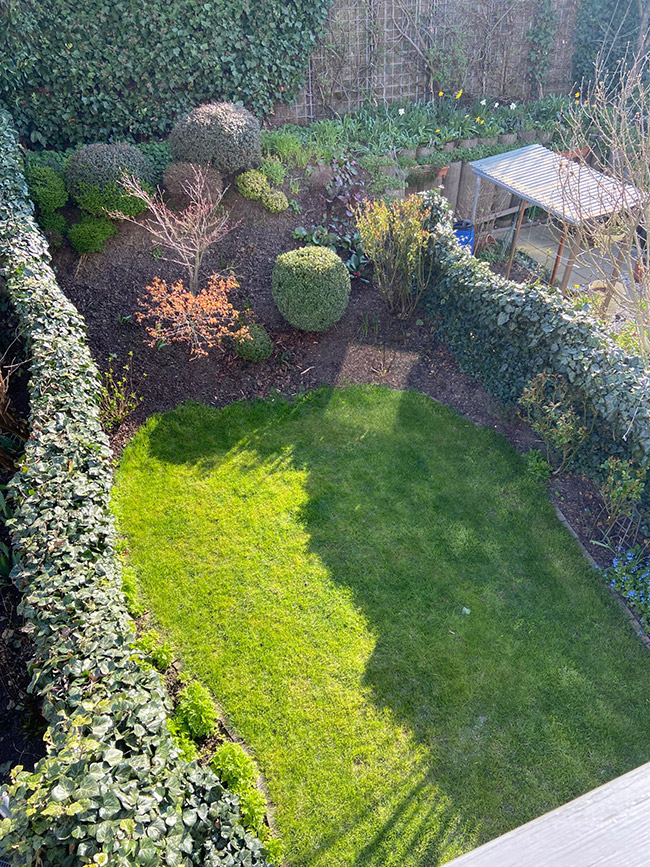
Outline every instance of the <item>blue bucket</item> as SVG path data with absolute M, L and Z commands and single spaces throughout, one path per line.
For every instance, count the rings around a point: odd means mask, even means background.
M 453 223 L 453 227 L 454 233 L 460 245 L 467 248 L 471 253 L 473 249 L 475 236 L 475 230 L 473 224 L 470 220 L 459 220 Z

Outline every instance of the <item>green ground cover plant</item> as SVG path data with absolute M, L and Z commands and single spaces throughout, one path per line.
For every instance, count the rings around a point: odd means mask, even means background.
M 192 403 L 147 422 L 127 448 L 119 466 L 113 502 L 143 596 L 160 631 L 193 675 L 209 688 L 263 771 L 291 867 L 432 867 L 648 760 L 650 736 L 648 658 L 615 599 L 556 517 L 543 486 L 501 436 L 461 418 L 421 394 L 369 386 L 319 390 L 289 402 L 281 398 L 233 405 L 221 411 Z

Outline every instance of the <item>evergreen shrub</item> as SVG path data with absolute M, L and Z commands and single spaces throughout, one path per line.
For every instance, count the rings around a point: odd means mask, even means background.
M 324 331 L 336 323 L 344 314 L 348 304 L 350 292 L 350 275 L 345 265 L 338 255 L 328 248 L 312 246 L 307 246 L 279 255 L 272 274 L 272 294 L 279 311 L 292 326 L 305 331 Z

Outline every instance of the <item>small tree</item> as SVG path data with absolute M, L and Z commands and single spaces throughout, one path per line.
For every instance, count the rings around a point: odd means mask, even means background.
M 210 348 L 221 344 L 224 338 L 249 339 L 248 327 L 242 323 L 242 317 L 229 300 L 229 293 L 239 286 L 233 276 L 225 278 L 215 274 L 209 276 L 207 288 L 195 292 L 185 289 L 181 280 L 168 287 L 167 282 L 156 277 L 147 290 L 147 296 L 138 300 L 143 311 L 135 314 L 139 322 L 144 322 L 150 339 L 149 345 L 156 346 L 161 340 L 165 342 L 186 342 L 190 344 L 192 358 L 204 357 Z
M 595 79 L 581 98 L 577 95 L 566 119 L 565 146 L 572 158 L 567 160 L 562 172 L 562 190 L 565 210 L 574 213 L 581 223 L 573 229 L 574 244 L 596 251 L 590 261 L 606 286 L 601 312 L 604 316 L 613 297 L 634 323 L 641 355 L 650 359 L 650 248 L 645 240 L 650 221 L 650 86 L 647 57 L 623 62 L 614 76 L 607 76 L 602 63 L 597 64 Z M 588 217 L 584 202 L 598 200 L 606 213 L 596 219 Z M 588 168 L 597 170 L 593 176 Z
M 183 185 L 190 204 L 180 212 L 173 211 L 166 203 L 159 188 L 155 194 L 148 193 L 135 177 L 126 177 L 121 181 L 125 194 L 139 198 L 148 208 L 150 216 L 143 222 L 122 213 L 110 213 L 111 217 L 128 221 L 144 227 L 168 253 L 167 259 L 183 266 L 188 274 L 190 292 L 197 293 L 202 263 L 207 250 L 222 240 L 233 227 L 221 206 L 223 193 L 216 195 L 211 191 L 205 170 L 197 164 L 193 168 L 194 178 Z

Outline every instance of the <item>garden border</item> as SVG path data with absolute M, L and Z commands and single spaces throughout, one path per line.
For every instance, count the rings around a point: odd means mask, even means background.
M 433 263 L 433 272 L 424 303 L 439 336 L 453 351 L 462 369 L 482 383 L 488 391 L 507 402 L 516 402 L 529 382 L 539 373 L 559 374 L 566 378 L 575 396 L 585 395 L 595 411 L 595 424 L 590 437 L 576 461 L 576 467 L 598 475 L 600 464 L 610 455 L 632 458 L 642 466 L 650 466 L 650 374 L 640 358 L 629 355 L 610 338 L 599 323 L 587 313 L 569 307 L 560 294 L 539 284 L 521 285 L 500 277 L 458 244 L 454 236 L 449 208 L 440 193 L 431 190 L 423 196 L 428 212 L 428 227 L 432 233 L 430 252 Z
M 169 865 L 208 865 L 260 867 L 265 864 L 263 845 L 240 825 L 237 798 L 226 791 L 212 771 L 182 760 L 166 724 L 171 704 L 159 673 L 140 664 L 140 654 L 133 649 L 134 627 L 127 614 L 121 584 L 121 566 L 109 503 L 111 483 L 110 449 L 98 417 L 99 376 L 85 342 L 83 318 L 58 288 L 46 243 L 35 224 L 23 174 L 22 157 L 10 115 L 0 109 L 0 271 L 24 335 L 30 358 L 30 438 L 10 490 L 16 511 L 9 525 L 17 562 L 11 575 L 22 596 L 20 610 L 34 646 L 30 690 L 42 697 L 47 753 L 32 773 L 16 767 L 8 789 L 11 817 L 0 820 L 0 852 L 21 865 L 54 864 Z

